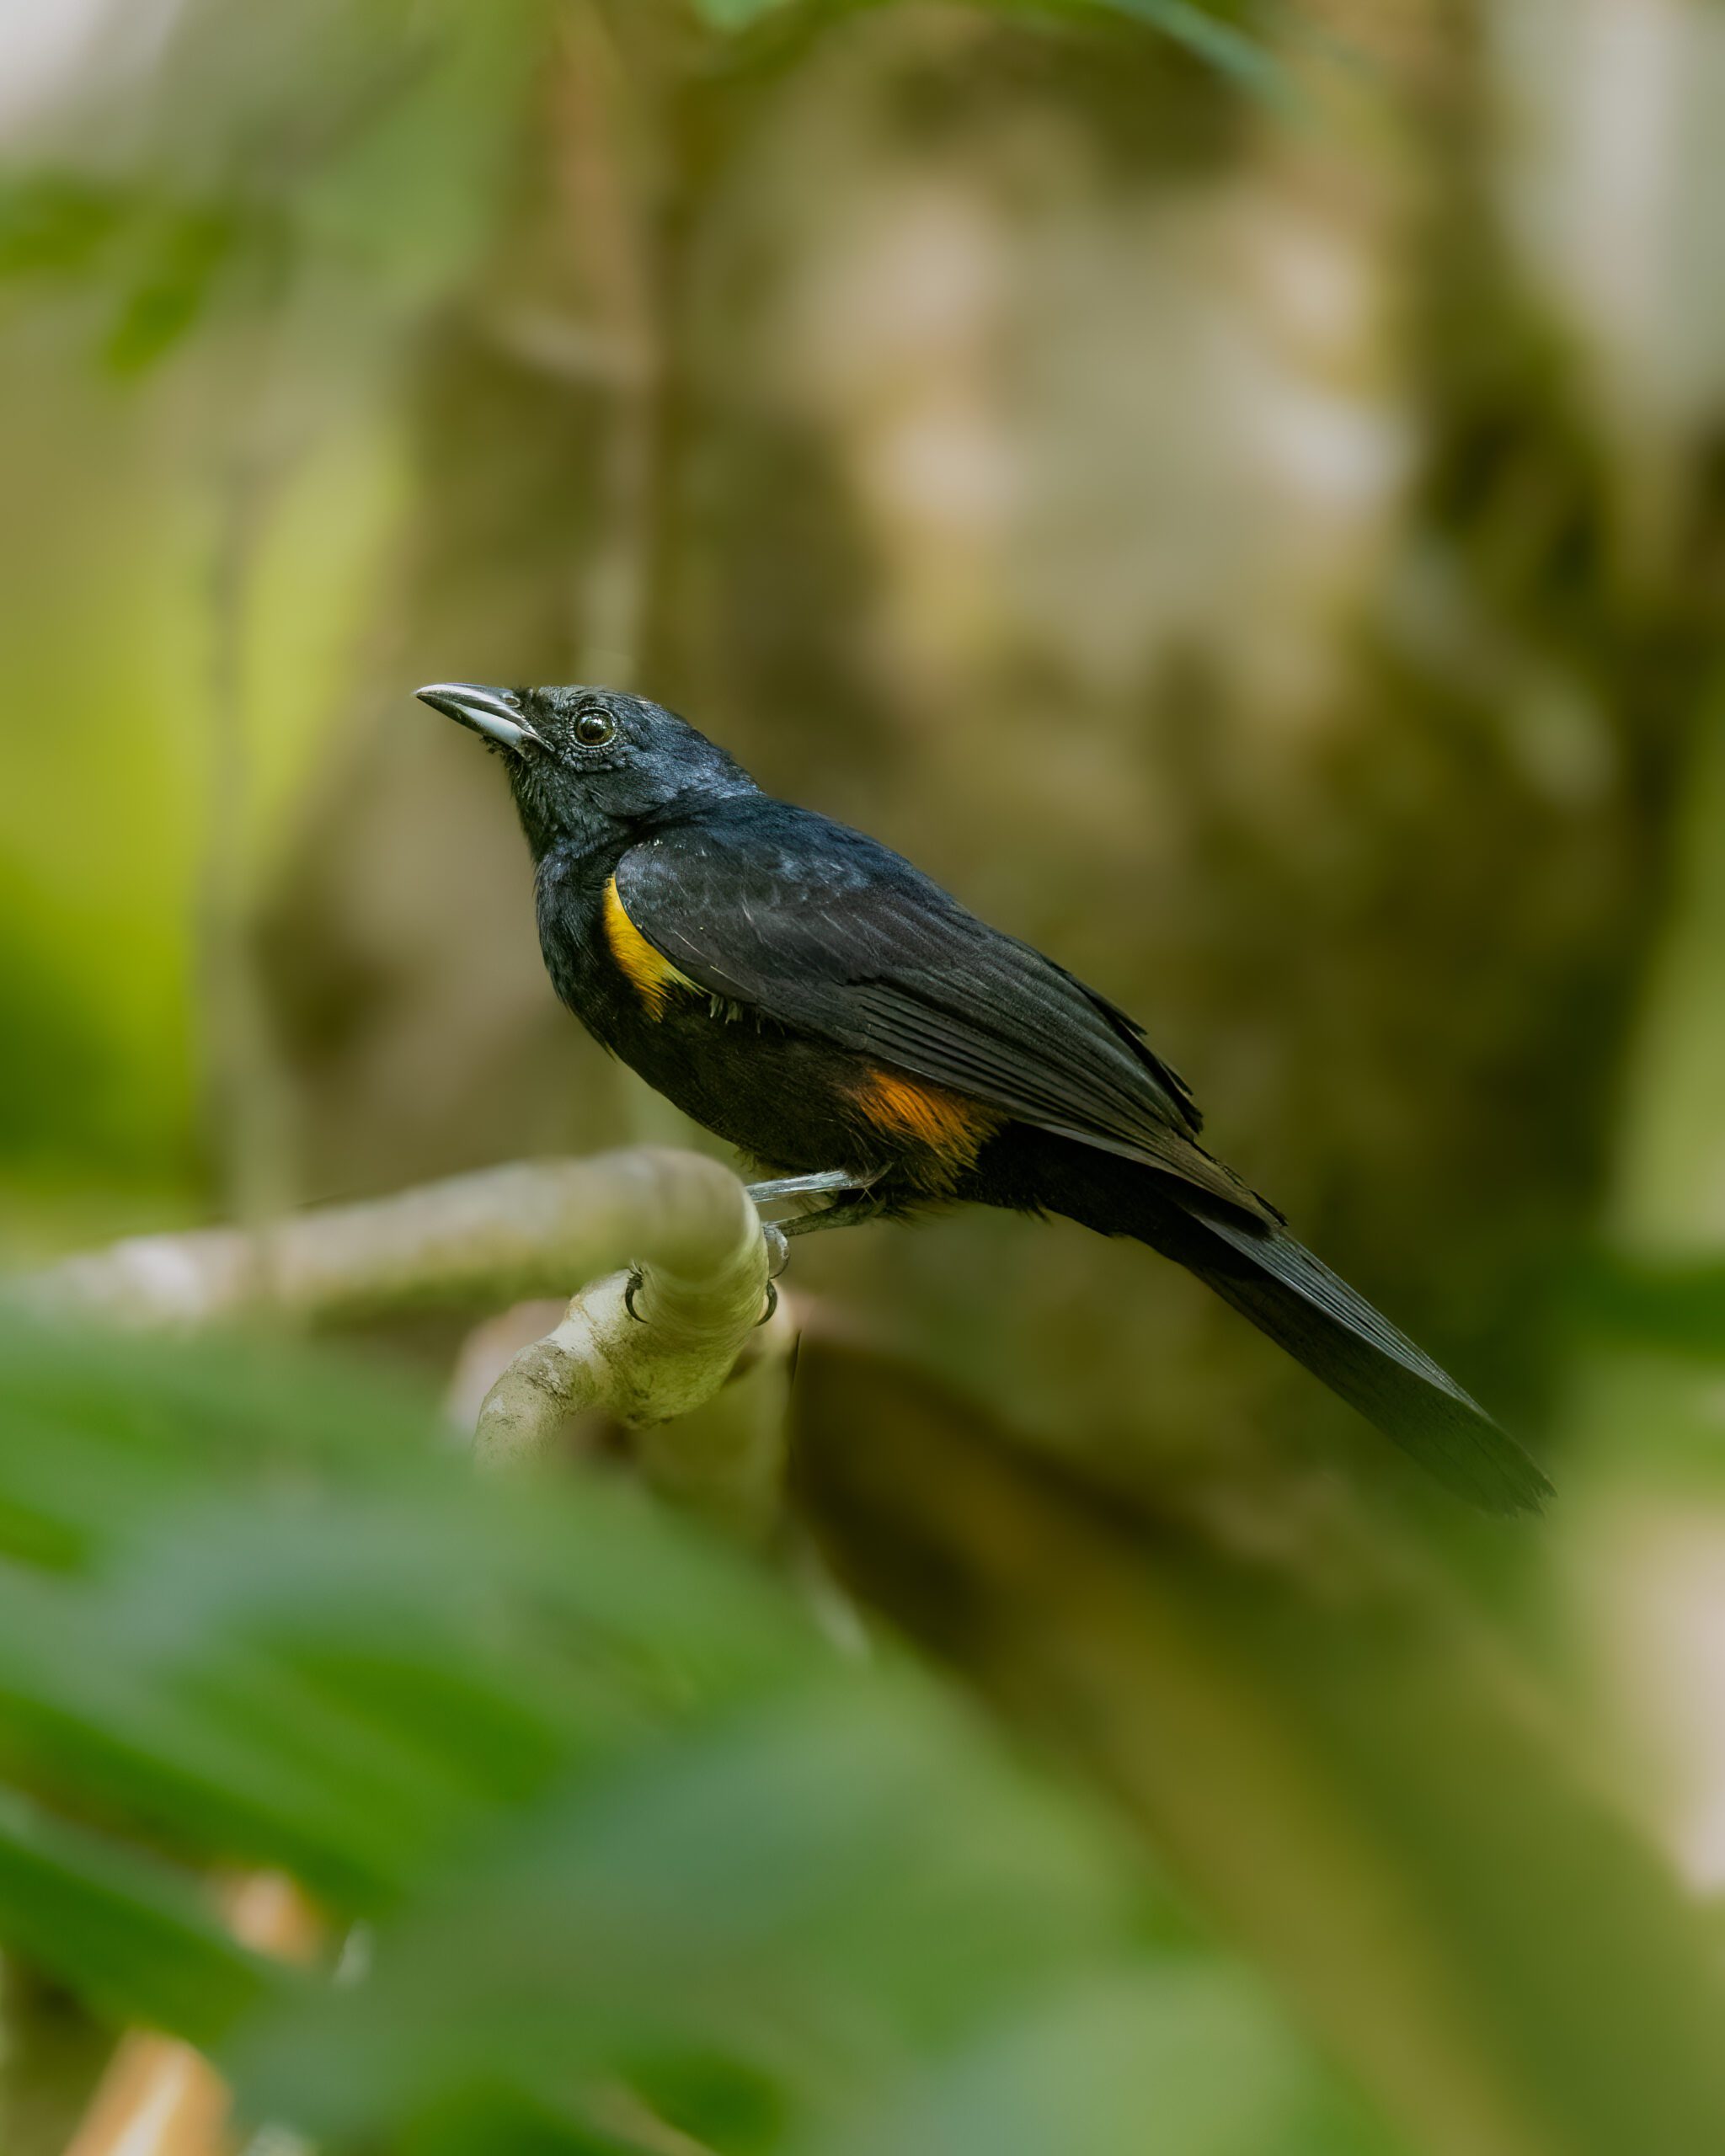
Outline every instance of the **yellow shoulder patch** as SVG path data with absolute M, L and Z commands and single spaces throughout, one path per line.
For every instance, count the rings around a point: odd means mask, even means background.
M 603 899 L 603 921 L 606 940 L 617 966 L 638 991 L 650 1016 L 656 1020 L 662 1017 L 667 995 L 673 987 L 683 987 L 703 993 L 644 937 L 628 915 L 613 876 L 606 885 Z

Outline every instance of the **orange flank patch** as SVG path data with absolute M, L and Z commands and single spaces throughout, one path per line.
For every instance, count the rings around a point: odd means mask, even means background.
M 868 1073 L 855 1096 L 866 1116 L 882 1130 L 916 1141 L 937 1155 L 943 1166 L 953 1173 L 970 1166 L 985 1140 L 1001 1126 L 1001 1115 L 982 1104 L 937 1086 L 876 1068 Z
M 656 1020 L 662 1017 L 667 995 L 673 987 L 697 988 L 646 939 L 631 921 L 620 898 L 614 877 L 606 885 L 603 900 L 603 920 L 606 940 L 618 967 L 638 992 L 650 1015 Z

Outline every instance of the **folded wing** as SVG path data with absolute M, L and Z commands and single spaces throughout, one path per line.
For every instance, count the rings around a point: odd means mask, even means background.
M 894 1069 L 980 1100 L 1015 1118 L 1149 1165 L 1262 1220 L 1274 1212 L 1196 1141 L 1201 1119 L 1182 1080 L 1151 1050 L 1130 1018 L 1028 946 L 986 926 L 911 864 L 868 837 L 812 814 L 757 798 L 695 825 L 672 825 L 626 853 L 617 871 L 617 892 L 633 926 L 690 981 L 782 1025 L 827 1039 Z

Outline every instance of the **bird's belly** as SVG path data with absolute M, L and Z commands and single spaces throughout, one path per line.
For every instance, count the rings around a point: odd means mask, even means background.
M 981 1105 L 879 1065 L 866 1054 L 795 1030 L 680 985 L 650 997 L 603 959 L 603 939 L 585 936 L 579 941 L 547 938 L 546 956 L 558 993 L 597 1040 L 684 1113 L 764 1166 L 795 1172 L 844 1169 L 889 1178 L 932 1196 L 948 1193 L 1005 1118 Z
M 764 1166 L 796 1171 L 842 1168 L 873 1171 L 894 1166 L 895 1149 L 869 1122 L 860 1104 L 859 1086 L 868 1066 L 846 1051 L 774 1027 L 760 1026 L 750 1016 L 727 1016 L 675 1011 L 617 1044 L 619 1053 L 644 1079 L 696 1121 Z
M 607 1042 L 642 1077 L 689 1116 L 766 1167 L 796 1172 L 841 1169 L 884 1177 L 935 1196 L 948 1191 L 1001 1119 L 978 1105 L 882 1070 L 861 1054 L 736 1012 L 713 1011 L 704 1000 L 685 999 L 657 1020 L 625 1026 Z

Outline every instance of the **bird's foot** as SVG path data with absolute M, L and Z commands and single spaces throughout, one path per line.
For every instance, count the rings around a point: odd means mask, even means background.
M 882 1203 L 868 1196 L 872 1185 L 879 1180 L 880 1171 L 864 1172 L 836 1170 L 781 1177 L 747 1186 L 747 1193 L 759 1209 L 783 1199 L 832 1193 L 830 1202 L 815 1210 L 777 1219 L 762 1219 L 762 1230 L 768 1249 L 766 1305 L 758 1323 L 763 1326 L 772 1319 L 778 1305 L 777 1278 L 789 1261 L 789 1238 L 824 1229 L 855 1224 L 874 1216 Z
M 777 1224 L 763 1221 L 762 1232 L 767 1251 L 768 1268 L 765 1286 L 766 1301 L 761 1316 L 756 1322 L 757 1329 L 771 1321 L 778 1307 L 779 1295 L 777 1281 L 788 1262 L 789 1252 L 786 1230 Z
M 767 1251 L 768 1262 L 765 1307 L 756 1328 L 769 1322 L 777 1311 L 779 1298 L 776 1278 L 784 1271 L 789 1256 L 787 1230 L 775 1223 L 763 1222 L 762 1231 Z M 638 1266 L 630 1268 L 622 1295 L 628 1315 L 639 1324 L 646 1321 L 636 1305 L 636 1299 L 644 1283 L 644 1271 Z
M 784 1222 L 782 1231 L 789 1238 L 868 1224 L 880 1218 L 892 1202 L 886 1194 L 873 1194 L 865 1190 Z
M 749 1186 L 748 1193 L 759 1209 L 782 1199 L 825 1194 L 830 1202 L 822 1206 L 765 1224 L 768 1234 L 787 1241 L 792 1237 L 860 1224 L 877 1217 L 885 1206 L 885 1198 L 872 1194 L 885 1171 L 879 1169 L 867 1171 L 833 1170 L 782 1177 Z M 782 1260 L 773 1267 L 775 1273 L 782 1269 Z

